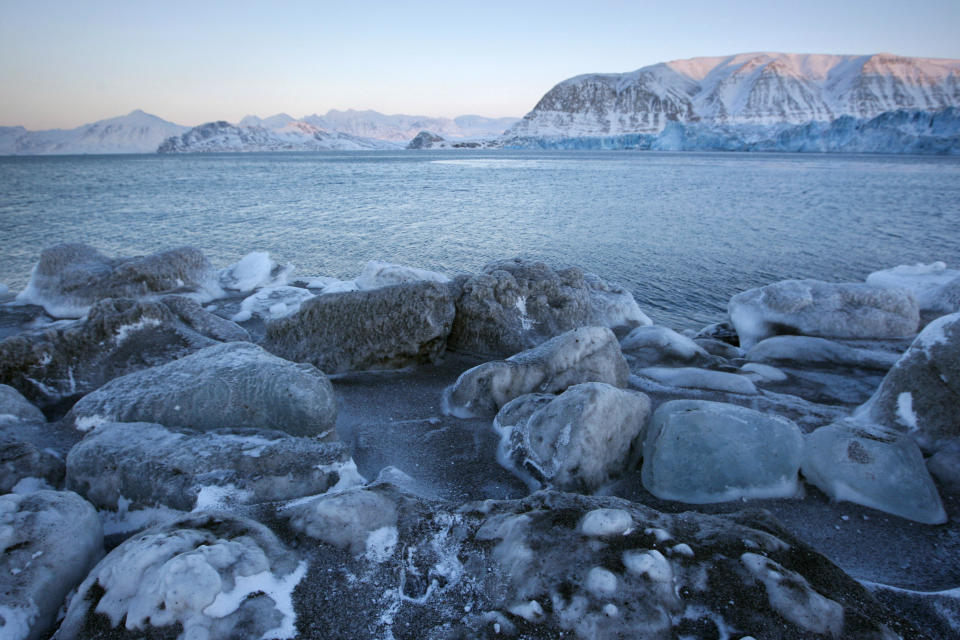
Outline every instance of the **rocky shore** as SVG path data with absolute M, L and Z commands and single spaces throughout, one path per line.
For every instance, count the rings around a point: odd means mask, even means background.
M 148 256 L 111 258 L 86 245 L 64 244 L 44 250 L 23 292 L 0 291 L 0 638 L 22 639 L 435 638 L 945 638 L 960 635 L 960 275 L 941 263 L 884 269 L 858 284 L 787 280 L 735 295 L 717 324 L 683 334 L 653 323 L 629 292 L 595 274 L 518 259 L 491 262 L 478 274 L 444 274 L 371 261 L 355 279 L 295 278 L 293 269 L 257 252 L 218 270 L 195 248 L 179 248 Z

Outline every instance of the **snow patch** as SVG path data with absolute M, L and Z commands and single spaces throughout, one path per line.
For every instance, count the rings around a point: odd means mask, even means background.
M 269 570 L 248 576 L 238 576 L 234 578 L 234 588 L 228 592 L 220 591 L 212 603 L 203 610 L 203 614 L 215 618 L 222 618 L 235 612 L 250 595 L 263 594 L 273 600 L 275 608 L 282 614 L 282 621 L 278 626 L 267 631 L 261 636 L 261 640 L 277 639 L 282 640 L 293 639 L 296 635 L 295 621 L 296 616 L 293 606 L 292 592 L 306 574 L 307 563 L 301 561 L 295 570 L 285 576 L 279 578 Z
M 911 392 L 901 392 L 897 398 L 897 416 L 900 422 L 913 431 L 918 430 L 917 416 L 913 409 L 913 400 Z

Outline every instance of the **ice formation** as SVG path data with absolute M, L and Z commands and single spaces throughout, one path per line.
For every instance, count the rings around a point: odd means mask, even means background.
M 960 270 L 947 268 L 946 264 L 940 261 L 927 264 L 903 265 L 870 273 L 866 279 L 866 283 L 874 286 L 906 289 L 911 291 L 917 299 L 919 308 L 923 311 L 931 311 L 943 313 L 951 313 L 960 309 Z
M 248 254 L 236 263 L 220 271 L 219 276 L 220 285 L 227 290 L 243 293 L 247 293 L 259 288 L 280 286 L 285 285 L 290 274 L 294 268 L 293 264 L 281 265 L 270 258 L 268 252 L 253 252 Z
M 240 311 L 231 318 L 234 322 L 245 322 L 255 316 L 267 320 L 282 318 L 296 313 L 304 301 L 314 298 L 314 294 L 303 288 L 283 285 L 264 287 L 242 301 Z
M 371 261 L 366 263 L 360 274 L 354 281 L 359 289 L 370 289 L 393 285 L 419 281 L 429 281 L 441 283 L 451 282 L 448 277 L 440 273 L 407 266 L 375 261 Z
M 746 395 L 755 395 L 759 392 L 753 382 L 747 377 L 734 373 L 689 367 L 649 367 L 636 370 L 634 374 L 648 378 L 668 387 L 699 389 Z
M 633 367 L 648 367 L 662 362 L 671 363 L 688 363 L 696 360 L 707 361 L 711 359 L 707 351 L 691 339 L 665 327 L 651 325 L 634 328 L 621 342 L 621 348 Z

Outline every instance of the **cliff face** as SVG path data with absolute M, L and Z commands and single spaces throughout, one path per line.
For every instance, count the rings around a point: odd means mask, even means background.
M 868 120 L 888 111 L 930 111 L 960 106 L 960 60 L 909 58 L 890 55 L 854 56 L 808 54 L 753 53 L 718 58 L 698 58 L 661 63 L 623 74 L 589 74 L 564 80 L 545 94 L 532 111 L 506 132 L 504 138 L 616 136 L 627 134 L 658 134 L 671 122 L 717 125 L 776 125 L 830 122 L 844 116 Z

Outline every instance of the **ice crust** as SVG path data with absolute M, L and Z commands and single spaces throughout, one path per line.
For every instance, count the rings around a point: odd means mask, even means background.
M 245 322 L 256 316 L 265 320 L 270 320 L 284 317 L 297 313 L 302 303 L 315 296 L 304 288 L 281 285 L 262 288 L 242 301 L 240 310 L 231 319 L 235 322 Z
M 960 310 L 960 270 L 948 269 L 946 263 L 938 261 L 928 264 L 903 265 L 874 272 L 867 276 L 866 283 L 878 287 L 907 289 L 913 293 L 921 311 L 931 311 L 945 313 L 950 313 Z
M 940 497 L 925 465 L 921 451 L 911 439 L 899 433 L 877 426 L 863 426 L 850 422 L 842 422 L 820 428 L 805 436 L 806 445 L 801 469 L 805 478 L 833 499 L 857 503 L 925 524 L 942 524 L 947 518 Z
M 437 272 L 406 266 L 376 261 L 371 261 L 366 263 L 360 274 L 354 281 L 358 289 L 371 289 L 398 284 L 420 281 L 429 281 L 441 283 L 447 283 L 451 280 L 443 274 Z
M 798 427 L 787 419 L 728 404 L 694 400 L 675 400 L 661 405 L 653 415 L 644 440 L 642 478 L 644 487 L 659 498 L 699 504 L 747 498 L 796 496 L 799 489 L 797 474 L 803 454 L 803 436 Z
M 693 389 L 700 389 L 746 395 L 755 395 L 759 392 L 753 382 L 747 377 L 733 373 L 689 367 L 649 367 L 636 370 L 634 374 L 652 379 L 661 384 L 670 387 Z

